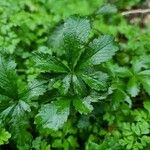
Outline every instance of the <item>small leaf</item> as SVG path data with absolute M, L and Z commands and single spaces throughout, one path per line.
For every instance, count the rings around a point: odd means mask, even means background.
M 0 145 L 2 145 L 8 142 L 8 140 L 11 136 L 11 134 L 4 129 L 0 129 Z
M 150 78 L 142 77 L 140 77 L 140 81 L 142 84 L 145 91 L 150 95 Z
M 68 76 L 64 76 L 66 77 L 62 80 L 63 84 L 63 94 L 67 94 L 69 90 L 71 82 L 71 75 L 66 75 Z
M 93 110 L 93 106 L 91 105 L 92 99 L 91 97 L 85 97 L 84 99 L 76 98 L 73 100 L 73 104 L 76 110 L 82 114 L 86 114 L 91 112 Z
M 150 102 L 149 101 L 145 101 L 144 103 L 144 107 L 149 113 L 150 115 Z
M 146 76 L 150 76 L 150 70 L 145 70 L 138 73 L 140 75 Z
M 101 6 L 96 13 L 97 14 L 114 14 L 118 12 L 116 11 L 118 11 L 116 6 L 111 4 L 108 4 Z
M 135 76 L 132 76 L 134 77 L 130 78 L 129 82 L 128 80 L 127 89 L 128 93 L 133 97 L 137 96 L 140 90 L 139 87 L 138 82 Z
M 118 67 L 114 68 L 114 70 L 117 76 L 122 77 L 123 78 L 132 76 L 132 72 L 127 68 L 123 67 Z
M 83 95 L 85 92 L 86 88 L 83 82 L 80 78 L 75 75 L 73 75 L 72 78 L 73 86 L 75 94 L 79 95 Z
M 60 99 L 56 101 L 54 101 L 49 104 L 47 104 L 43 105 L 39 111 L 40 112 L 36 115 L 35 122 L 37 125 L 42 126 L 43 129 L 56 130 L 57 130 L 63 127 L 63 124 L 66 122 L 69 115 L 69 111 L 70 103 L 69 99 L 63 98 Z

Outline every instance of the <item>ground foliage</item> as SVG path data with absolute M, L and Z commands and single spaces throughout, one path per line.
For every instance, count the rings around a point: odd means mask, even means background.
M 8 1 L 0 0 L 0 149 L 17 150 L 27 150 L 31 149 L 36 150 L 62 149 L 67 150 L 73 149 L 98 150 L 150 150 L 150 144 L 150 54 L 150 22 L 147 14 L 136 14 L 127 16 L 123 16 L 121 12 L 132 9 L 145 8 L 149 5 L 147 0 L 131 0 L 127 1 L 119 0 L 71 0 L 73 1 L 65 0 L 7 0 Z

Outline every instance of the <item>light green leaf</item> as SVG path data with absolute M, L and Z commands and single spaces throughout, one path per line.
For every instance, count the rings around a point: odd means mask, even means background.
M 133 97 L 137 96 L 140 90 L 138 82 L 135 76 L 133 76 L 133 77 L 129 79 L 127 86 L 127 90 L 129 94 Z
M 11 134 L 4 129 L 0 129 L 0 145 L 2 145 L 8 142 L 8 141 L 11 136 Z
M 106 4 L 106 5 L 101 6 L 96 13 L 97 14 L 112 14 L 117 13 L 117 7 L 114 5 L 110 4 Z
M 93 99 L 90 97 L 85 97 L 84 99 L 76 98 L 73 100 L 73 104 L 76 110 L 82 114 L 86 114 L 90 113 L 93 109 L 93 107 L 91 103 L 92 103 Z
M 63 124 L 66 122 L 69 115 L 70 101 L 71 100 L 64 98 L 60 98 L 62 99 L 59 99 L 50 103 L 51 104 L 47 104 L 43 105 L 39 111 L 40 112 L 36 115 L 35 122 L 38 126 L 42 126 L 43 129 L 55 130 L 55 131 L 63 127 Z
M 150 70 L 146 70 L 139 72 L 138 75 L 149 76 L 150 76 Z
M 150 114 L 150 102 L 148 101 L 144 101 L 144 107 Z
M 116 74 L 116 76 L 123 77 L 121 78 L 128 77 L 132 76 L 132 73 L 128 68 L 124 67 L 116 67 L 115 66 L 114 71 Z
M 142 84 L 145 91 L 150 95 L 150 78 L 142 77 L 140 77 L 140 81 Z

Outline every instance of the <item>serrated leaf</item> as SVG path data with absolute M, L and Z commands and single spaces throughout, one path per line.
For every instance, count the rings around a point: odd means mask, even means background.
M 11 136 L 11 134 L 4 129 L 0 129 L 0 145 L 2 145 L 8 142 L 8 140 Z
M 79 61 L 80 56 L 84 50 L 83 47 L 83 43 L 84 45 L 87 41 L 89 37 L 90 29 L 91 31 L 90 25 L 90 21 L 85 18 L 74 17 L 67 19 L 64 24 L 64 38 L 63 36 L 64 42 L 64 48 L 66 52 L 67 56 L 67 59 L 70 64 L 70 66 L 74 68 L 76 66 L 78 59 Z
M 137 96 L 140 90 L 138 82 L 135 76 L 133 76 L 133 77 L 129 79 L 127 86 L 127 90 L 129 94 L 133 97 Z
M 70 75 L 66 75 L 68 76 L 64 76 L 66 77 L 62 80 L 63 84 L 62 89 L 63 87 L 63 94 L 67 94 L 69 90 L 71 82 L 72 76 Z
M 90 113 L 93 109 L 93 106 L 91 105 L 92 99 L 91 97 L 85 97 L 84 99 L 76 98 L 73 100 L 73 105 L 77 111 L 81 113 L 82 114 L 86 114 Z
M 99 72 L 96 72 L 92 74 L 85 75 L 85 74 L 82 75 L 82 79 L 84 80 L 87 85 L 91 87 L 91 89 L 97 90 L 97 91 L 101 90 L 105 90 L 106 86 L 106 82 L 108 78 L 107 74 L 106 74 L 102 72 L 98 71 Z
M 37 150 L 50 150 L 50 144 L 48 144 L 44 139 L 43 141 L 41 137 L 37 137 L 32 143 L 32 148 L 36 149 Z
M 67 66 L 60 60 L 57 58 L 53 56 L 47 54 L 41 53 L 34 53 L 33 59 L 35 62 L 37 67 L 41 69 L 41 71 L 46 72 L 51 72 L 49 71 L 57 72 L 61 72 L 59 73 L 63 72 L 67 72 L 68 70 Z
M 84 83 L 83 82 L 78 76 L 74 75 L 72 77 L 73 87 L 75 94 L 80 95 L 84 95 L 86 91 L 86 88 Z
M 28 104 L 25 102 L 21 100 L 16 104 L 14 104 L 8 107 L 1 112 L 0 117 L 1 118 L 4 120 L 6 120 L 6 118 L 9 118 L 9 121 L 13 123 L 17 123 L 17 122 L 20 118 L 24 117 L 26 113 L 31 111 L 29 104 Z
M 117 13 L 117 7 L 114 5 L 110 4 L 106 4 L 106 5 L 101 6 L 96 13 L 96 14 L 100 15 L 98 14 L 112 14 Z
M 29 92 L 29 96 L 30 98 L 42 95 L 45 91 L 46 93 L 46 90 L 47 86 L 45 85 L 46 81 L 42 81 L 34 79 L 34 80 L 29 81 L 29 85 L 28 83 L 29 87 L 28 92 Z
M 150 95 L 150 78 L 146 77 L 148 78 L 144 77 L 140 77 L 140 81 L 142 84 L 145 91 Z
M 14 61 L 10 60 L 6 61 L 4 58 L 0 57 L 0 95 L 4 95 L 10 98 L 16 98 L 18 95 L 17 79 L 17 76 L 15 71 L 16 63 Z
M 63 38 L 64 34 L 63 36 L 64 30 L 64 26 L 62 25 L 58 26 L 56 28 L 50 36 L 48 40 L 48 43 L 50 47 L 52 47 L 53 52 L 56 52 L 58 56 L 61 56 L 64 52 L 63 46 L 62 46 L 64 43 Z
M 81 58 L 82 60 L 81 65 L 81 69 L 84 66 L 97 65 L 102 64 L 100 63 L 105 62 L 111 59 L 114 54 L 115 56 L 115 52 L 119 49 L 114 45 L 113 40 L 114 39 L 110 36 L 105 35 L 98 38 L 99 39 L 94 39 L 89 45 L 89 47 L 85 52 Z
M 69 100 L 65 98 L 61 98 L 61 99 L 54 101 L 49 104 L 47 104 L 43 105 L 39 111 L 40 112 L 36 115 L 35 122 L 37 125 L 42 126 L 43 129 L 55 130 L 55 131 L 63 127 L 63 124 L 66 122 L 69 115 L 70 102 Z

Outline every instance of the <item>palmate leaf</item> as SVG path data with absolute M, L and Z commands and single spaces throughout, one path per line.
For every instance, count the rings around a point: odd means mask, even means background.
M 88 19 L 79 17 L 72 17 L 68 19 L 67 19 L 64 24 L 59 27 L 57 27 L 53 34 L 51 36 L 49 40 L 49 42 L 53 48 L 53 50 L 55 53 L 57 48 L 60 53 L 64 53 L 66 56 L 66 60 L 67 60 L 69 65 L 71 68 L 75 67 L 77 62 L 80 57 L 80 56 L 84 50 L 84 46 L 83 46 L 88 40 L 91 28 L 90 26 L 90 22 Z
M 47 104 L 43 105 L 39 111 L 40 112 L 36 115 L 35 122 L 39 127 L 40 125 L 43 129 L 56 130 L 57 130 L 62 127 L 65 122 L 66 122 L 69 115 L 70 103 L 70 101 L 68 99 L 62 98 L 55 101 L 54 101 L 49 104 Z
M 112 58 L 113 55 L 115 55 L 115 52 L 119 49 L 114 45 L 113 40 L 113 38 L 111 36 L 105 35 L 98 38 L 99 39 L 94 39 L 93 42 L 92 41 L 89 45 L 89 47 L 90 48 L 86 49 L 81 58 L 81 61 L 79 65 L 81 65 L 80 68 L 84 67 L 85 66 L 98 65 L 102 63 L 103 62 L 105 62 Z

